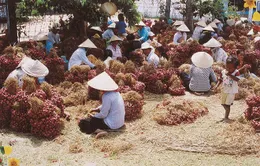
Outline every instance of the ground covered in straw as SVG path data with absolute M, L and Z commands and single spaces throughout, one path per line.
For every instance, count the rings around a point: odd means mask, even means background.
M 130 165 L 162 165 L 166 166 L 191 165 L 212 165 L 216 166 L 231 165 L 259 165 L 260 161 L 260 134 L 255 134 L 251 126 L 243 118 L 243 113 L 246 108 L 246 104 L 244 100 L 236 101 L 232 109 L 230 117 L 235 120 L 232 124 L 222 123 L 216 123 L 224 116 L 224 110 L 220 104 L 219 96 L 215 95 L 209 96 L 195 96 L 188 93 L 180 98 L 203 102 L 210 112 L 206 115 L 199 118 L 193 123 L 189 124 L 182 124 L 178 126 L 160 126 L 154 119 L 157 105 L 163 100 L 172 96 L 167 95 L 154 95 L 146 92 L 142 117 L 132 122 L 127 122 L 125 131 L 121 132 L 111 133 L 106 137 L 95 141 L 93 136 L 86 135 L 80 132 L 77 126 L 77 117 L 81 116 L 88 112 L 90 108 L 95 107 L 99 103 L 86 101 L 85 106 L 72 106 L 65 109 L 72 114 L 72 121 L 64 123 L 66 124 L 61 136 L 52 141 L 38 139 L 27 134 L 19 134 L 4 130 L 0 130 L 0 140 L 5 145 L 13 142 L 13 152 L 11 156 L 21 159 L 21 165 L 28 166 L 36 166 L 40 165 L 44 166 L 51 165 L 82 166 L 94 163 L 98 166 L 101 165 L 111 165 L 115 166 Z

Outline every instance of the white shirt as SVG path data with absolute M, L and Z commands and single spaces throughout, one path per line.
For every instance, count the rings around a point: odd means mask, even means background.
M 173 42 L 175 43 L 173 44 L 179 44 L 178 41 L 182 36 L 185 42 L 187 40 L 187 36 L 186 32 L 176 32 L 174 36 Z
M 16 69 L 11 72 L 8 76 L 6 80 L 10 78 L 14 78 L 18 80 L 18 84 L 20 88 L 21 86 L 22 88 L 23 82 L 22 78 L 25 76 L 27 76 L 27 75 L 21 68 L 17 69 Z
M 54 34 L 53 32 L 49 32 L 48 35 L 48 42 L 49 40 L 52 44 L 59 43 L 60 42 L 60 38 L 59 34 Z
M 149 43 L 151 45 L 155 44 L 153 45 L 156 47 L 161 47 L 163 45 L 161 44 L 156 40 L 155 39 L 151 40 L 150 39 L 145 42 Z
M 69 61 L 68 68 L 70 70 L 72 66 L 77 65 L 81 65 L 82 63 L 86 63 L 85 64 L 90 66 L 92 69 L 95 65 L 91 63 L 88 59 L 86 55 L 86 49 L 84 48 L 78 48 L 72 55 Z
M 93 116 L 100 119 L 104 119 L 105 124 L 111 129 L 117 129 L 123 126 L 124 125 L 125 117 L 125 108 L 124 101 L 120 93 L 118 92 L 105 92 L 102 97 L 102 105 L 98 108 L 100 108 L 100 112 Z
M 113 35 L 114 37 L 114 33 L 112 29 L 108 29 L 102 34 L 102 38 L 108 40 L 110 40 L 112 37 Z
M 107 58 L 104 62 L 106 66 L 106 68 L 109 68 L 109 64 L 111 60 L 114 60 L 110 57 L 107 57 Z
M 203 31 L 203 27 L 200 26 L 196 26 L 196 27 L 193 33 L 192 38 L 195 40 L 199 40 L 202 32 Z
M 154 53 L 154 50 L 151 50 L 151 51 L 147 58 L 148 63 L 154 63 L 155 66 L 158 66 L 160 60 L 158 56 Z
M 226 60 L 228 56 L 226 52 L 221 48 L 216 48 L 212 50 L 212 56 L 215 62 L 221 62 L 226 63 Z
M 114 60 L 118 58 L 118 57 L 122 57 L 121 49 L 117 44 L 116 49 L 111 45 L 110 45 L 106 48 L 112 51 L 112 59 L 114 59 Z
M 222 73 L 223 83 L 222 88 L 224 93 L 233 94 L 239 93 L 238 92 L 238 85 L 237 81 L 234 80 L 225 74 L 229 73 L 225 70 L 223 70 Z M 231 74 L 234 76 L 240 71 L 236 70 Z

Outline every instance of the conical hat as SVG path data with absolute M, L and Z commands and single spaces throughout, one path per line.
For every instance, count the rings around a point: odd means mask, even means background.
M 236 26 L 243 26 L 242 21 L 240 20 L 236 22 L 235 25 Z
M 16 68 L 17 68 L 21 67 L 24 63 L 31 61 L 32 63 L 34 60 L 29 57 L 25 56 L 21 61 Z
M 144 42 L 141 46 L 141 49 L 153 49 L 153 48 L 148 42 Z
M 183 24 L 177 28 L 178 31 L 185 32 L 190 32 L 189 28 L 184 24 Z
M 198 25 L 202 27 L 206 27 L 207 26 L 205 22 L 202 20 L 200 20 L 200 21 L 196 23 Z
M 107 2 L 101 5 L 101 9 L 105 12 L 111 15 L 111 16 L 115 14 L 117 11 L 117 7 L 114 3 L 110 2 Z
M 43 33 L 41 33 L 33 37 L 33 40 L 38 41 L 44 41 L 48 40 L 48 38 L 47 34 Z
M 154 33 L 150 31 L 148 34 L 148 36 L 155 36 L 155 34 Z
M 255 37 L 254 39 L 254 43 L 258 42 L 260 39 L 260 37 Z
M 233 19 L 229 19 L 225 22 L 230 26 L 233 26 L 235 24 L 235 20 Z
M 177 26 L 184 24 L 184 22 L 182 21 L 177 20 L 177 21 L 172 25 Z
M 207 43 L 203 44 L 203 46 L 208 47 L 217 48 L 215 47 L 220 47 L 223 45 L 221 43 L 214 38 L 211 38 Z
M 78 46 L 78 47 L 85 48 L 97 48 L 93 42 L 91 40 L 87 39 L 87 40 L 83 42 L 83 43 Z
M 250 36 L 254 34 L 253 29 L 251 29 L 248 33 L 247 35 Z
M 213 23 L 214 22 L 216 24 L 221 23 L 221 21 L 217 19 L 214 19 Z
M 204 31 L 208 31 L 215 32 L 213 28 L 209 25 L 204 28 L 203 29 Z
M 143 21 L 141 21 L 137 24 L 135 25 L 137 26 L 146 26 Z
M 216 29 L 218 28 L 215 22 L 211 22 L 209 25 L 213 28 L 217 28 Z
M 108 28 L 116 28 L 116 23 L 113 23 L 109 25 Z
M 248 18 L 244 17 L 242 17 L 239 19 L 243 22 L 248 21 Z
M 48 75 L 49 71 L 47 67 L 44 64 L 37 60 L 30 60 L 28 61 L 27 61 L 21 65 L 21 68 L 27 75 L 35 77 L 46 77 L 44 76 Z
M 114 91 L 118 89 L 119 88 L 118 86 L 112 78 L 105 72 L 103 72 L 92 79 L 87 83 L 88 85 L 89 86 L 95 89 L 103 91 Z
M 213 62 L 213 58 L 208 53 L 204 52 L 198 52 L 194 54 L 193 55 L 191 59 L 192 63 L 196 66 L 202 68 L 208 68 L 212 66 Z
M 122 39 L 115 35 L 113 36 L 112 36 L 110 40 L 109 41 L 109 42 L 118 41 L 122 41 Z
M 97 26 L 93 26 L 95 27 L 92 27 L 89 29 L 97 31 L 102 32 L 101 28 Z

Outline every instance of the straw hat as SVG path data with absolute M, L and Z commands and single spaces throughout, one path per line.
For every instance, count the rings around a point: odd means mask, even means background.
M 190 32 L 189 28 L 184 24 L 183 24 L 177 28 L 178 31 L 185 32 Z
M 258 42 L 260 39 L 260 37 L 255 37 L 254 39 L 254 43 Z
M 154 33 L 150 31 L 148 34 L 148 36 L 155 36 L 155 34 Z
M 88 85 L 89 86 L 95 89 L 103 91 L 114 91 L 118 89 L 119 88 L 118 86 L 112 78 L 105 72 L 103 72 L 92 79 L 87 83 Z
M 49 74 L 49 70 L 48 69 L 44 64 L 37 60 L 26 60 L 26 62 L 21 65 L 21 68 L 27 75 L 35 77 L 44 77 Z
M 215 32 L 215 30 L 209 25 L 204 28 L 203 29 L 204 31 L 208 31 Z
M 97 48 L 93 42 L 91 40 L 87 39 L 87 40 L 83 42 L 83 43 L 78 46 L 78 47 L 83 48 Z
M 184 24 L 184 22 L 182 21 L 177 20 L 177 21 L 172 25 L 177 26 Z
M 141 45 L 141 49 L 153 49 L 153 47 L 148 43 L 146 42 Z
M 216 24 L 221 23 L 221 21 L 217 19 L 214 19 L 213 23 L 214 22 Z
M 206 27 L 207 26 L 205 22 L 202 20 L 200 20 L 200 21 L 196 23 L 198 25 L 202 27 Z
M 204 52 L 198 52 L 194 54 L 193 55 L 191 59 L 192 63 L 196 66 L 202 68 L 208 68 L 212 66 L 213 62 L 213 58 L 208 53 Z
M 230 26 L 233 26 L 235 24 L 235 20 L 233 19 L 229 19 L 225 22 Z
M 203 46 L 208 47 L 214 48 L 223 46 L 222 45 L 222 44 L 214 38 L 211 38 L 207 43 L 203 44 Z
M 108 28 L 112 28 L 112 29 L 116 28 L 116 23 L 113 23 L 109 25 Z
M 93 26 L 95 27 L 92 27 L 89 29 L 97 31 L 102 32 L 101 28 L 97 26 Z
M 99 34 L 96 33 L 93 37 L 93 38 L 97 39 L 101 38 Z
M 209 25 L 213 28 L 217 28 L 216 29 L 218 28 L 215 22 L 211 22 Z
M 114 3 L 110 2 L 107 2 L 101 5 L 102 12 L 103 11 L 111 15 L 114 15 L 117 11 L 117 7 Z
M 39 41 L 44 41 L 48 40 L 48 37 L 46 33 L 40 33 L 32 38 L 34 39 L 32 40 Z
M 109 42 L 118 41 L 122 41 L 122 39 L 115 35 L 113 36 L 112 36 L 110 40 L 109 41 Z
M 21 67 L 24 63 L 28 62 L 32 61 L 31 62 L 35 61 L 29 57 L 25 56 L 20 62 L 16 68 L 17 68 Z
M 248 33 L 247 35 L 250 36 L 254 34 L 254 32 L 252 28 Z
M 145 27 L 146 26 L 143 21 L 141 21 L 137 24 L 135 25 L 137 26 L 141 26 Z

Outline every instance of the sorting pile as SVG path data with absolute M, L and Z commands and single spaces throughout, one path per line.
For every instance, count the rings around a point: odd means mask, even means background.
M 0 87 L 2 86 L 5 80 L 8 76 L 18 65 L 21 60 L 21 57 L 18 57 L 16 53 L 17 53 L 14 49 L 14 48 L 10 46 L 4 49 L 6 50 L 3 51 L 3 55 L 0 56 Z
M 246 119 L 251 121 L 252 126 L 254 127 L 256 131 L 260 131 L 260 96 L 253 95 L 251 96 L 250 96 L 246 98 L 246 102 L 248 106 L 248 107 L 245 112 L 245 117 Z
M 134 91 L 129 91 L 129 92 L 122 94 L 125 106 L 125 120 L 129 121 L 134 120 L 141 117 L 142 115 L 142 108 L 144 104 L 143 99 L 143 97 L 141 95 Z
M 73 83 L 77 82 L 82 83 L 83 83 L 88 80 L 88 72 L 90 71 L 90 67 L 87 65 L 83 65 L 79 66 L 72 66 L 70 70 L 65 73 L 65 80 Z
M 23 89 L 18 89 L 17 80 L 13 79 L 8 79 L 5 83 L 5 88 L 1 89 L 0 98 L 3 99 L 0 104 L 4 115 L 5 119 L 0 118 L 0 127 L 9 127 L 13 130 L 19 132 L 23 132 L 25 133 L 30 132 L 36 136 L 48 138 L 53 138 L 60 134 L 61 129 L 62 125 L 60 118 L 64 116 L 64 107 L 62 98 L 52 86 L 46 83 L 43 83 L 40 88 L 37 88 L 34 79 L 29 77 L 23 77 Z
M 158 124 L 163 125 L 178 125 L 182 123 L 192 123 L 199 117 L 206 115 L 208 111 L 207 107 L 202 104 L 204 103 L 194 101 L 181 99 L 173 98 L 171 99 L 165 100 L 159 104 L 158 104 L 156 109 L 154 110 L 155 112 L 154 119 Z
M 45 78 L 47 82 L 54 85 L 55 84 L 59 84 L 59 83 L 64 81 L 65 66 L 64 65 L 65 63 L 62 58 L 60 58 L 57 54 L 55 49 L 51 49 L 50 53 L 48 55 L 44 60 L 44 63 L 49 70 L 49 74 Z

